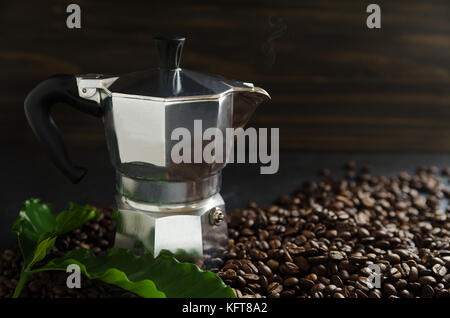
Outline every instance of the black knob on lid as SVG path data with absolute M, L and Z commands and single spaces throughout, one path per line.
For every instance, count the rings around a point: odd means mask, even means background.
M 158 53 L 158 64 L 159 68 L 164 69 L 168 69 L 170 70 L 179 68 L 185 37 L 176 36 L 168 37 L 157 36 L 153 38 L 155 39 Z

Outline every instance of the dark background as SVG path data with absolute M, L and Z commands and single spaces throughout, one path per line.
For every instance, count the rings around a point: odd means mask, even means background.
M 55 73 L 102 73 L 119 74 L 156 67 L 156 57 L 152 37 L 161 34 L 181 34 L 187 37 L 182 62 L 183 67 L 254 83 L 266 89 L 273 96 L 273 101 L 262 106 L 254 116 L 251 124 L 266 127 L 281 127 L 281 145 L 285 149 L 332 150 L 420 150 L 435 151 L 450 150 L 450 2 L 445 0 L 371 1 L 350 0 L 330 1 L 317 0 L 305 1 L 280 0 L 246 1 L 171 1 L 43 0 L 42 1 L 3 1 L 0 5 L 0 31 L 2 42 L 0 49 L 1 138 L 9 142 L 35 142 L 24 119 L 22 104 L 27 93 L 40 81 Z M 65 109 L 56 111 L 56 118 L 69 141 L 92 147 L 104 144 L 103 128 L 97 120 Z M 367 29 L 366 24 L 366 6 L 372 2 L 379 3 L 382 11 L 382 29 Z M 73 2 L 81 6 L 83 28 L 69 30 L 66 26 L 66 6 Z
M 303 180 L 314 175 L 320 167 L 339 168 L 345 160 L 352 158 L 377 165 L 380 173 L 391 173 L 431 164 L 444 166 L 449 162 L 450 138 L 450 1 L 391 1 L 325 0 L 303 1 L 282 0 L 272 1 L 143 1 L 30 0 L 25 1 L 1 1 L 0 6 L 0 108 L 1 181 L 0 196 L 2 201 L 0 241 L 2 245 L 12 241 L 9 228 L 24 200 L 32 195 L 54 203 L 58 210 L 71 200 L 81 203 L 110 204 L 114 190 L 113 173 L 107 153 L 101 120 L 78 113 L 63 104 L 55 108 L 54 117 L 63 133 L 75 162 L 91 168 L 87 178 L 78 185 L 72 185 L 51 164 L 38 146 L 23 114 L 23 102 L 27 93 L 38 83 L 50 75 L 61 73 L 76 74 L 93 73 L 120 74 L 157 66 L 152 36 L 180 34 L 187 37 L 182 60 L 182 67 L 254 83 L 270 92 L 273 101 L 263 104 L 256 112 L 249 125 L 260 127 L 279 127 L 282 152 L 279 175 L 261 176 L 256 165 L 237 165 L 225 168 L 222 193 L 230 209 L 243 206 L 245 202 L 253 200 L 266 204 L 279 194 L 290 192 Z M 382 30 L 366 28 L 366 6 L 371 3 L 380 4 L 382 12 Z M 82 28 L 70 30 L 66 28 L 66 7 L 70 2 L 81 5 Z

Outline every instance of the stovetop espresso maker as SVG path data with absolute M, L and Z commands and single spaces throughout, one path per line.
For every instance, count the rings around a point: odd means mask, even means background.
M 51 116 L 51 107 L 61 101 L 85 113 L 103 118 L 107 143 L 113 165 L 116 171 L 116 201 L 117 229 L 115 246 L 131 248 L 138 252 L 146 249 L 156 256 L 163 250 L 186 255 L 192 259 L 200 259 L 228 245 L 224 202 L 219 192 L 221 184 L 221 171 L 226 164 L 221 162 L 175 163 L 171 156 L 171 150 L 175 142 L 171 138 L 173 130 L 181 127 L 187 129 L 194 136 L 194 121 L 201 120 L 203 130 L 214 126 L 225 133 L 226 128 L 243 127 L 259 104 L 270 98 L 267 92 L 248 83 L 229 80 L 180 68 L 181 55 L 185 37 L 155 37 L 159 59 L 158 68 L 119 76 L 93 75 L 56 75 L 44 81 L 31 91 L 25 101 L 25 112 L 30 125 L 40 142 L 55 164 L 75 184 L 83 178 L 86 169 L 73 165 L 67 154 L 62 138 Z

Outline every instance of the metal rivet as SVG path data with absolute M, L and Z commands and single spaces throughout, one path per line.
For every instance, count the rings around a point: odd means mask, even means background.
M 214 207 L 216 208 L 211 209 L 209 213 L 210 224 L 213 225 L 219 225 L 223 222 L 224 218 L 225 217 L 223 211 L 218 207 Z
M 87 93 L 87 89 L 86 88 L 82 88 L 82 92 L 85 93 Z

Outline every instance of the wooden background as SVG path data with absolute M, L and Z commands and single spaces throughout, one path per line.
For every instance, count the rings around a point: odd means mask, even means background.
M 239 1 L 143 1 L 29 0 L 25 1 L 1 1 L 0 6 L 0 143 L 23 146 L 36 143 L 23 115 L 23 101 L 26 95 L 38 82 L 55 73 L 100 73 L 119 74 L 156 66 L 153 35 L 180 34 L 187 37 L 182 63 L 183 67 L 222 75 L 226 77 L 252 82 L 268 90 L 274 100 L 258 109 L 250 124 L 262 127 L 280 127 L 280 139 L 282 149 L 335 150 L 395 150 L 450 151 L 450 1 L 397 0 L 393 1 L 377 0 L 382 9 L 382 30 L 369 30 L 366 26 L 366 7 L 371 1 L 330 0 L 296 1 L 289 0 Z M 69 143 L 85 147 L 104 147 L 104 135 L 101 121 L 60 106 L 55 112 L 55 118 Z M 66 5 L 75 2 L 82 8 L 82 30 L 66 29 Z

